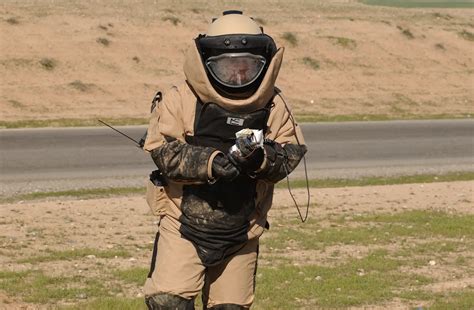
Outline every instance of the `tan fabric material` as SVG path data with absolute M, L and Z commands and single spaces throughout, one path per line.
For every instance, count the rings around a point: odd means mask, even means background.
M 205 268 L 201 262 L 192 243 L 182 238 L 179 232 L 179 222 L 169 216 L 165 216 L 161 221 L 159 229 L 160 234 L 158 244 L 158 249 L 155 268 L 151 278 L 147 279 L 144 289 L 145 296 L 153 295 L 159 292 L 168 293 L 186 298 L 191 298 L 196 296 L 201 290 L 204 284 L 204 272 Z
M 208 270 L 206 277 L 205 286 L 203 292 L 204 297 L 207 302 L 208 308 L 220 304 L 237 304 L 249 308 L 252 304 L 254 300 L 255 280 L 255 276 L 257 265 L 259 239 L 252 239 L 236 254 L 225 262 Z
M 219 18 L 210 24 L 206 33 L 207 36 L 214 36 L 236 34 L 261 34 L 262 31 L 258 24 L 252 19 L 244 15 L 236 14 L 228 14 L 230 15 L 225 15 Z
M 160 234 L 155 268 L 153 274 L 145 283 L 144 292 L 147 297 L 161 292 L 168 293 L 190 299 L 196 297 L 205 285 L 204 294 L 209 297 L 209 306 L 224 303 L 233 303 L 248 307 L 252 304 L 254 297 L 254 278 L 257 256 L 258 239 L 251 240 L 235 254 L 221 264 L 207 269 L 203 266 L 192 243 L 182 238 L 179 232 L 179 222 L 169 216 L 165 216 L 161 221 L 159 230 Z
M 244 99 L 231 99 L 221 96 L 212 86 L 207 76 L 200 57 L 197 47 L 194 45 L 188 49 L 184 66 L 184 72 L 188 82 L 199 97 L 203 103 L 215 103 L 228 110 L 240 112 L 250 112 L 264 107 L 274 95 L 274 89 L 276 80 L 282 63 L 284 48 L 280 48 L 274 56 L 265 75 L 261 84 L 255 93 L 251 97 Z
M 160 132 L 160 125 L 159 127 L 160 120 L 160 116 L 162 109 L 155 108 L 151 114 L 149 125 L 147 131 L 147 135 L 144 146 L 144 150 L 148 152 L 152 151 L 153 149 L 157 148 L 163 144 L 164 140 L 162 135 Z
M 160 217 L 165 215 L 168 212 L 166 211 L 172 208 L 172 202 L 166 193 L 164 186 L 157 186 L 153 184 L 149 179 L 147 182 L 146 200 L 153 214 L 154 215 Z
M 151 115 L 151 117 L 147 133 L 147 137 L 145 142 L 144 149 L 149 152 L 165 143 L 164 135 L 185 142 L 184 138 L 186 134 L 193 134 L 193 130 L 195 111 L 195 107 L 196 99 L 194 95 L 186 84 L 182 84 L 179 88 L 175 86 L 165 93 L 163 97 L 163 101 L 159 103 Z

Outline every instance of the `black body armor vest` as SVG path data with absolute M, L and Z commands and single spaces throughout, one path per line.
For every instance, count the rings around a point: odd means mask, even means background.
M 209 266 L 218 264 L 240 249 L 239 245 L 243 245 L 247 239 L 247 233 L 249 226 L 248 218 L 255 209 L 256 187 L 256 180 L 243 174 L 231 182 L 218 181 L 214 184 L 188 185 L 183 186 L 183 194 L 181 206 L 182 214 L 180 218 L 181 226 L 180 233 L 195 245 L 198 254 L 204 265 Z M 228 111 L 214 103 L 202 104 L 198 101 L 196 105 L 196 114 L 194 128 L 194 136 L 186 136 L 186 142 L 193 145 L 213 147 L 227 154 L 230 148 L 235 142 L 235 133 L 245 128 L 266 130 L 267 122 L 270 110 L 270 105 L 262 109 L 249 113 L 242 114 Z

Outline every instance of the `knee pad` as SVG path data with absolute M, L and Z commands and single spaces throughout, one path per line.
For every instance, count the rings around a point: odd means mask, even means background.
M 240 305 L 234 304 L 218 304 L 220 305 L 216 305 L 210 308 L 207 309 L 210 310 L 243 310 L 248 309 Z
M 145 302 L 149 310 L 194 310 L 194 299 L 187 299 L 179 296 L 166 293 L 159 293 L 145 298 Z

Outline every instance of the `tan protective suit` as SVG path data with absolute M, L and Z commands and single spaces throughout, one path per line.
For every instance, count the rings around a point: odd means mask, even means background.
M 203 294 L 209 307 L 217 304 L 230 303 L 250 307 L 254 296 L 254 277 L 256 266 L 258 247 L 258 239 L 265 229 L 268 212 L 272 203 L 274 184 L 261 180 L 257 181 L 256 209 L 249 219 L 248 242 L 234 255 L 219 265 L 207 268 L 201 264 L 192 243 L 181 237 L 179 230 L 180 224 L 179 220 L 181 213 L 180 209 L 183 184 L 167 180 L 168 185 L 163 187 L 148 183 L 147 200 L 154 214 L 162 218 L 159 230 L 160 235 L 157 246 L 157 257 L 150 276 L 145 285 L 145 294 L 149 296 L 161 292 L 168 293 L 186 298 L 193 298 L 204 288 Z M 165 137 L 171 137 L 184 142 L 185 135 L 193 135 L 197 95 L 203 103 L 213 102 L 230 111 L 249 112 L 265 107 L 273 99 L 273 103 L 267 123 L 268 127 L 265 137 L 281 144 L 305 144 L 299 127 L 292 122 L 289 108 L 276 93 L 275 82 L 281 65 L 284 49 L 279 49 L 273 58 L 260 87 L 251 97 L 240 100 L 225 98 L 215 91 L 208 79 L 196 47 L 192 46 L 188 51 L 184 67 L 187 83 L 172 88 L 163 96 L 163 100 L 152 113 L 144 150 L 151 151 L 166 143 Z M 208 178 L 212 179 L 212 160 L 220 151 L 216 151 L 208 160 Z M 265 160 L 261 167 L 267 165 Z

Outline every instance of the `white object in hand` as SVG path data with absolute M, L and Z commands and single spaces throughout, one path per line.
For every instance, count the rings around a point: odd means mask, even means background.
M 263 130 L 261 130 L 245 128 L 235 133 L 236 138 L 240 138 L 244 137 L 249 139 L 259 147 L 263 147 L 264 138 L 263 135 Z M 236 152 L 240 155 L 240 151 L 236 145 L 235 144 L 231 147 L 230 152 Z

